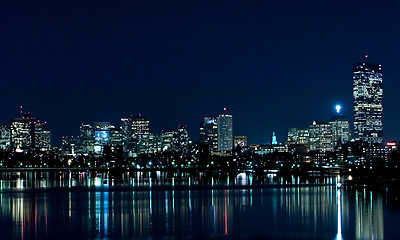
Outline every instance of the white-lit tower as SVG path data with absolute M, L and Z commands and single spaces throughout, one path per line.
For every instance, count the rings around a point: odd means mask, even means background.
M 374 64 L 366 61 L 368 56 L 365 56 L 364 61 L 353 65 L 353 91 L 354 113 L 354 135 L 355 139 L 364 141 L 370 144 L 376 143 L 383 144 L 383 105 L 382 68 L 381 64 Z

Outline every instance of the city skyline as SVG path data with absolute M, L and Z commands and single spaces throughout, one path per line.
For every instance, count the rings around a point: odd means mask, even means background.
M 0 184 L 0 232 L 3 239 L 179 239 L 183 238 L 212 239 L 400 239 L 400 234 L 394 223 L 400 219 L 400 145 L 398 59 L 400 52 L 400 1 L 354 0 L 289 0 L 269 1 L 221 0 L 217 1 L 109 0 L 28 1 L 2 0 L 0 4 Z
M 273 131 L 282 143 L 288 130 L 292 126 L 307 126 L 314 120 L 329 119 L 333 112 L 333 106 L 339 103 L 343 106 L 343 113 L 353 126 L 352 75 L 352 65 L 367 53 L 372 62 L 381 63 L 385 71 L 384 80 L 385 95 L 383 101 L 384 109 L 385 141 L 399 138 L 400 128 L 397 121 L 396 96 L 400 86 L 396 76 L 399 51 L 397 45 L 400 34 L 397 17 L 400 4 L 396 2 L 379 3 L 379 8 L 375 8 L 374 1 L 353 2 L 337 1 L 333 3 L 323 2 L 259 2 L 247 3 L 240 1 L 173 4 L 160 1 L 139 2 L 121 2 L 110 5 L 105 1 L 98 1 L 94 4 L 71 2 L 63 4 L 48 1 L 24 4 L 5 1 L 0 9 L 2 22 L 1 29 L 6 37 L 0 40 L 2 48 L 0 78 L 3 84 L 1 88 L 0 117 L 2 123 L 7 123 L 10 116 L 16 116 L 19 104 L 49 122 L 47 126 L 55 132 L 54 140 L 64 135 L 77 135 L 76 126 L 82 122 L 108 121 L 117 123 L 121 117 L 142 113 L 152 120 L 152 128 L 156 131 L 180 125 L 187 125 L 192 137 L 198 139 L 198 122 L 205 116 L 216 116 L 224 106 L 228 108 L 238 124 L 234 135 L 247 135 L 249 143 L 268 142 Z

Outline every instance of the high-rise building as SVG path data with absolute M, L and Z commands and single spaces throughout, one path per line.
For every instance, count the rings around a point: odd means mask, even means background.
M 129 144 L 131 140 L 132 136 L 132 119 L 130 118 L 121 118 L 121 133 L 123 150 L 124 152 L 128 152 Z
M 135 139 L 139 140 L 143 138 L 148 138 L 148 136 L 150 133 L 149 124 L 149 120 L 140 114 L 139 114 L 132 120 L 131 124 L 131 128 L 132 138 Z
M 82 123 L 80 127 L 80 136 L 81 152 L 86 155 L 94 152 L 95 132 L 93 126 L 90 124 L 86 124 Z
M 333 151 L 333 149 L 334 143 L 333 145 L 332 129 L 330 124 L 326 122 L 316 121 L 314 121 L 312 125 L 309 128 L 309 150 L 313 151 L 317 151 L 324 152 Z
M 112 125 L 109 127 L 110 137 L 110 145 L 113 146 L 122 146 L 122 133 L 121 129 L 116 128 L 116 127 Z
M 367 55 L 363 62 L 357 63 L 353 65 L 353 91 L 354 113 L 354 134 L 355 140 L 361 140 L 371 144 L 376 143 L 383 144 L 383 109 L 382 100 L 383 96 L 382 77 L 382 65 L 370 63 L 366 61 Z
M 10 126 L 8 125 L 0 125 L 0 150 L 5 151 L 10 150 L 11 140 L 11 133 Z
M 233 136 L 232 119 L 232 115 L 228 114 L 222 114 L 217 117 L 218 133 L 218 151 L 232 151 L 233 147 Z
M 95 135 L 94 142 L 94 153 L 98 154 L 102 154 L 103 152 L 104 146 L 109 145 L 110 145 L 110 126 L 111 128 L 110 122 L 95 122 L 94 125 L 94 131 Z
M 148 153 L 149 150 L 150 138 L 149 120 L 140 114 L 139 114 L 133 119 L 132 120 L 131 125 L 131 129 L 132 139 L 134 142 L 134 146 L 136 153 Z
M 35 150 L 40 151 L 49 151 L 51 148 L 51 131 L 47 129 L 47 122 L 43 122 L 39 120 L 38 120 L 34 122 L 34 140 Z
M 211 153 L 218 151 L 218 127 L 217 123 L 215 119 L 210 117 L 204 117 L 203 121 L 200 125 L 200 143 L 203 144 L 208 145 Z
M 176 129 L 171 129 L 166 131 L 162 131 L 161 133 L 161 137 L 162 151 L 173 151 L 183 153 L 188 153 L 189 139 L 188 132 L 186 128 L 186 126 L 180 126 Z
M 32 149 L 34 146 L 34 119 L 29 115 L 31 114 L 27 113 L 21 118 L 15 118 L 11 120 L 11 146 L 13 151 L 18 152 L 23 152 Z
M 351 139 L 351 134 L 350 125 L 348 121 L 340 112 L 341 107 L 338 105 L 337 107 L 336 105 L 337 113 L 337 114 L 332 117 L 329 122 L 330 126 L 331 125 L 332 130 L 333 144 L 335 148 L 338 144 L 343 144 L 349 142 Z

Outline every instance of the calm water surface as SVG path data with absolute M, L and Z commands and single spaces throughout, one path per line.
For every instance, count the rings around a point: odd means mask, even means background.
M 393 239 L 400 239 L 400 232 L 397 225 L 400 220 L 400 209 L 395 192 L 363 189 L 353 189 L 337 188 L 336 183 L 343 181 L 343 177 L 335 176 L 281 177 L 275 174 L 258 177 L 251 174 L 205 176 L 201 173 L 192 174 L 138 173 L 113 176 L 108 173 L 50 172 L 38 173 L 0 173 L 0 229 L 1 239 L 193 239 Z M 117 186 L 129 186 L 134 188 L 121 188 Z M 164 188 L 156 186 L 168 186 Z

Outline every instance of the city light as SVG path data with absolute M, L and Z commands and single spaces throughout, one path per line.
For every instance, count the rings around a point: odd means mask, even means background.
M 341 107 L 340 105 L 337 105 L 335 106 L 337 113 L 340 113 Z

